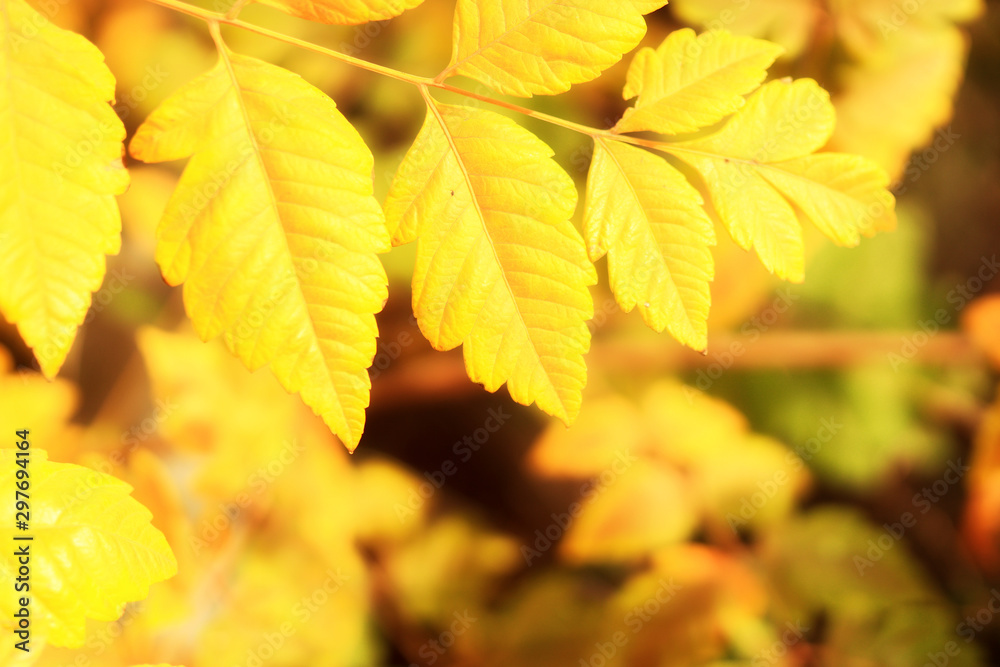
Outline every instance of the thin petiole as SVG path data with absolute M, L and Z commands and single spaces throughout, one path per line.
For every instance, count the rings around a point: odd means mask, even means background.
M 511 103 L 486 96 L 445 83 L 440 75 L 435 79 L 418 76 L 380 65 L 244 21 L 235 16 L 250 0 L 237 0 L 232 9 L 226 14 L 200 8 L 178 0 L 147 0 L 153 3 L 206 21 L 210 27 L 226 24 L 321 54 L 352 66 L 416 86 L 424 90 L 433 88 L 457 94 L 518 113 L 595 139 L 602 138 L 636 145 L 672 154 L 686 153 L 703 155 L 716 158 L 720 156 L 691 149 L 676 144 L 623 135 L 607 130 L 603 130 L 576 123 Z M 751 162 L 730 157 L 733 162 Z

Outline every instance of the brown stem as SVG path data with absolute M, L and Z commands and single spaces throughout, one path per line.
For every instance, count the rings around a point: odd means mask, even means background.
M 631 375 L 649 375 L 717 368 L 723 371 L 746 369 L 795 369 L 799 370 L 843 368 L 882 363 L 887 369 L 920 366 L 977 366 L 983 364 L 983 356 L 964 335 L 954 332 L 940 332 L 921 345 L 909 347 L 906 341 L 922 340 L 923 332 L 863 332 L 783 331 L 761 334 L 757 337 L 734 334 L 720 334 L 710 337 L 707 356 L 658 337 L 648 336 L 619 336 L 596 340 L 588 357 L 588 365 L 617 373 Z M 466 377 L 462 357 L 434 352 L 402 359 L 378 378 L 372 388 L 372 405 L 378 407 L 434 401 L 446 397 L 456 397 L 483 390 Z

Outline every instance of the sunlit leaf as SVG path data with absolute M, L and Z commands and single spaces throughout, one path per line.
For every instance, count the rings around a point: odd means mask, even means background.
M 132 154 L 149 163 L 193 156 L 160 224 L 157 260 L 169 284 L 184 284 L 185 305 L 200 336 L 206 340 L 219 336 L 252 371 L 267 364 L 288 391 L 299 393 L 351 450 L 360 442 L 371 385 L 367 370 L 376 351 L 377 329 L 374 316 L 387 299 L 387 278 L 375 253 L 389 249 L 382 213 L 372 195 L 372 155 L 330 99 L 297 76 L 278 67 L 222 50 L 219 65 L 175 94 L 147 119 L 131 143 Z
M 710 302 L 709 283 L 714 274 L 712 256 L 708 248 L 715 242 L 714 227 L 702 208 L 702 197 L 679 172 L 661 157 L 639 148 L 597 138 L 589 175 L 584 224 L 591 259 L 595 261 L 607 252 L 611 287 L 620 306 L 626 313 L 637 307 L 649 326 L 658 331 L 666 329 L 680 342 L 703 351 L 707 344 L 707 322 Z
M 826 92 L 810 79 L 792 82 L 778 81 L 767 84 L 751 96 L 746 105 L 719 130 L 709 136 L 672 145 L 670 151 L 699 171 L 706 182 L 714 207 L 736 241 L 744 248 L 754 248 L 767 268 L 783 278 L 799 283 L 804 277 L 802 232 L 797 211 L 840 245 L 857 245 L 861 236 L 895 227 L 894 199 L 887 189 L 889 177 L 873 163 L 857 156 L 826 153 L 812 154 L 826 143 L 834 129 L 834 111 Z
M 91 293 L 100 287 L 106 270 L 105 255 L 119 252 L 121 220 L 114 196 L 125 191 L 129 177 L 121 161 L 125 128 L 109 104 L 114 98 L 115 81 L 100 52 L 82 36 L 58 28 L 22 0 L 4 0 L 0 8 L 0 72 L 5 82 L 0 92 L 0 153 L 0 270 L 0 312 L 14 325 L 34 352 L 43 373 L 51 378 L 59 371 L 73 343 L 78 325 L 83 323 L 91 303 Z
M 11 539 L 16 534 L 33 536 L 33 541 L 23 543 L 30 553 L 32 630 L 55 645 L 79 646 L 84 642 L 86 618 L 109 621 L 118 618 L 127 602 L 145 598 L 151 584 L 171 577 L 176 571 L 177 563 L 163 535 L 150 525 L 151 513 L 130 496 L 131 487 L 115 478 L 80 466 L 49 461 L 44 450 L 31 448 L 28 469 L 30 476 L 30 530 L 15 533 L 14 502 L 5 503 L 0 512 L 0 536 L 5 544 L 22 546 Z M 2 449 L 0 453 L 0 480 L 4 488 L 15 489 L 16 474 L 20 469 L 14 449 Z M 7 582 L 16 579 L 19 564 L 12 545 L 0 559 L 0 571 Z M 7 625 L 14 616 L 16 598 L 6 594 L 0 602 L 0 609 Z
M 429 108 L 425 124 L 396 177 L 386 203 L 386 216 L 396 245 L 419 239 L 416 270 L 413 279 L 413 306 L 422 332 L 437 349 L 448 350 L 462 344 L 469 376 L 493 392 L 506 381 L 512 398 L 525 405 L 535 402 L 544 411 L 571 423 L 579 410 L 586 373 L 583 355 L 589 348 L 590 334 L 585 323 L 593 314 L 593 303 L 586 286 L 596 281 L 595 270 L 587 259 L 582 239 L 569 220 L 576 205 L 576 191 L 571 179 L 552 159 L 549 147 L 510 120 L 490 111 L 435 104 Z
M 761 40 L 734 36 L 725 32 L 710 32 L 697 36 L 690 28 L 672 32 L 656 50 L 644 48 L 632 59 L 624 92 L 625 99 L 638 96 L 634 106 L 629 108 L 614 128 L 621 133 L 648 130 L 668 134 L 692 132 L 708 126 L 744 106 L 744 95 L 756 89 L 765 78 L 767 69 L 782 50 L 777 45 Z
M 595 78 L 638 44 L 644 35 L 646 27 L 642 15 L 654 3 L 644 2 L 640 8 L 630 2 L 607 3 L 601 0 L 458 0 L 454 24 L 454 47 L 451 62 L 441 76 L 464 75 L 481 81 L 500 93 L 529 97 L 535 94 L 555 94 L 567 90 L 574 84 Z

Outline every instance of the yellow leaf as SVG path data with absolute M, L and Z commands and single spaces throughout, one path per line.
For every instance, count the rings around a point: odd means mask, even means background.
M 580 559 L 629 558 L 652 546 L 683 538 L 700 518 L 711 526 L 758 529 L 786 518 L 811 480 L 804 461 L 775 440 L 750 433 L 746 419 L 734 407 L 674 381 L 656 383 L 649 388 L 638 407 L 615 394 L 593 399 L 571 430 L 554 423 L 534 444 L 527 459 L 533 469 L 546 477 L 592 479 L 579 488 L 581 497 L 590 499 L 582 506 L 570 506 L 569 515 L 578 518 L 569 532 L 566 555 Z M 675 504 L 687 509 L 667 512 Z
M 952 100 L 962 78 L 967 41 L 954 24 L 974 19 L 984 11 L 983 0 L 832 0 L 824 6 L 804 0 L 758 0 L 734 3 L 730 0 L 675 0 L 671 6 L 685 22 L 775 41 L 786 48 L 786 57 L 802 57 L 812 41 L 818 42 L 812 55 L 823 55 L 834 40 L 833 55 L 824 55 L 821 66 L 832 72 L 827 85 L 838 92 L 834 100 L 838 114 L 837 129 L 827 149 L 863 155 L 875 161 L 895 180 L 902 175 L 912 151 L 931 140 L 933 128 L 947 122 L 952 113 Z
M 795 81 L 783 80 L 770 82 L 751 95 L 746 105 L 721 128 L 707 137 L 676 144 L 693 149 L 753 161 L 757 163 L 777 162 L 797 158 L 819 150 L 826 142 L 834 130 L 835 113 L 827 92 L 811 79 L 802 79 Z
M 356 482 L 352 494 L 355 504 L 355 518 L 357 539 L 364 542 L 378 544 L 386 543 L 396 544 L 423 530 L 430 503 L 419 492 L 427 481 L 388 459 L 375 458 L 365 460 L 356 469 Z
M 895 228 L 894 199 L 887 189 L 889 182 L 887 174 L 871 160 L 857 155 L 830 153 L 821 153 L 774 165 L 776 169 L 760 171 L 763 176 L 827 236 L 842 246 L 856 246 L 861 234 L 870 235 L 876 231 L 888 231 Z
M 413 306 L 422 332 L 437 349 L 448 350 L 464 343 L 465 362 L 470 377 L 495 392 L 506 380 L 512 398 L 525 405 L 536 402 L 541 409 L 570 423 L 578 413 L 587 371 L 582 355 L 589 349 L 590 333 L 585 323 L 593 314 L 593 304 L 587 286 L 597 281 L 594 269 L 587 259 L 582 239 L 569 219 L 577 205 L 574 181 L 551 159 L 551 149 L 516 123 L 491 111 L 434 104 L 430 107 L 424 126 L 394 179 L 386 204 L 386 214 L 396 245 L 419 239 L 413 282 Z
M 370 579 L 364 562 L 358 554 L 343 554 L 337 562 L 327 562 L 312 549 L 301 543 L 260 539 L 239 556 L 239 565 L 217 585 L 222 594 L 216 605 L 201 611 L 204 620 L 189 632 L 199 632 L 192 640 L 193 665 L 267 665 L 271 667 L 334 666 L 392 664 L 382 658 L 383 645 L 378 636 L 369 610 L 374 584 Z
M 629 108 L 614 129 L 619 132 L 652 131 L 670 135 L 696 131 L 720 120 L 744 106 L 744 95 L 756 89 L 765 78 L 767 69 L 781 52 L 781 46 L 751 38 L 733 36 L 725 32 L 710 32 L 697 36 L 691 29 L 681 29 L 671 33 L 657 49 L 645 48 L 638 52 L 631 63 L 624 92 L 626 100 L 638 95 L 634 108 Z
M 503 575 L 508 574 L 523 562 L 516 542 L 509 536 L 485 528 L 473 519 L 457 514 L 449 514 L 421 529 L 411 540 L 388 553 L 384 567 L 387 582 L 399 607 L 406 615 L 429 625 L 445 627 L 452 621 L 457 610 L 475 609 Z
M 533 470 L 541 475 L 555 477 L 575 477 L 584 478 L 599 474 L 608 468 L 619 458 L 641 450 L 645 446 L 646 434 L 640 413 L 630 401 L 618 396 L 612 395 L 607 397 L 589 400 L 586 408 L 570 430 L 554 422 L 533 445 L 528 459 Z
M 267 363 L 287 391 L 301 393 L 303 399 L 353 451 L 360 441 L 371 384 L 366 370 L 375 354 L 377 330 L 374 316 L 387 299 L 387 278 L 376 254 L 389 248 L 381 210 L 372 195 L 372 153 L 329 98 L 297 76 L 278 67 L 221 49 L 219 65 L 168 99 L 139 129 L 131 145 L 132 154 L 148 163 L 192 156 L 160 225 L 157 259 L 168 284 L 184 284 L 185 307 L 203 341 L 222 334 L 227 346 L 253 371 Z
M 297 441 L 296 420 L 300 417 L 301 403 L 282 389 L 272 376 L 258 373 L 248 377 L 240 362 L 227 352 L 219 341 L 204 343 L 190 333 L 169 333 L 151 328 L 143 328 L 138 331 L 137 341 L 149 375 L 154 403 L 161 407 L 156 431 L 181 452 L 203 453 L 207 455 L 196 475 L 196 488 L 205 500 L 228 500 L 246 491 L 247 481 L 258 471 L 279 460 L 295 456 L 303 444 Z
M 866 156 L 875 161 L 896 178 L 906 175 L 910 182 L 919 178 L 921 161 L 906 169 L 912 152 L 932 140 L 935 128 L 948 122 L 953 113 L 953 100 L 962 80 L 967 49 L 966 39 L 957 28 L 932 30 L 912 29 L 891 34 L 888 39 L 868 51 L 863 59 L 842 68 L 836 102 L 839 123 L 830 143 L 832 149 Z M 945 132 L 936 149 L 937 154 L 949 148 L 958 136 Z M 890 124 L 884 118 L 893 118 Z
M 294 454 L 294 459 L 278 457 L 264 480 L 273 494 L 273 510 L 287 516 L 279 524 L 272 527 L 271 534 L 283 542 L 289 539 L 308 545 L 318 553 L 323 554 L 330 563 L 338 563 L 342 558 L 357 557 L 355 529 L 362 514 L 358 512 L 331 512 L 330 507 L 346 507 L 359 501 L 361 492 L 358 488 L 351 459 L 341 448 L 332 446 L 328 432 L 321 428 L 311 428 L 304 423 L 301 432 L 301 451 Z M 256 491 L 251 487 L 251 494 L 256 496 Z
M 708 29 L 725 29 L 734 33 L 753 36 L 778 43 L 786 50 L 785 57 L 792 58 L 798 56 L 808 45 L 816 29 L 817 22 L 824 17 L 820 6 L 806 0 L 672 0 L 671 7 L 681 20 L 689 24 L 703 26 Z
M 390 19 L 421 4 L 424 0 L 257 0 L 262 4 L 271 6 L 298 17 L 329 24 L 351 25 Z
M 703 461 L 702 454 L 708 443 L 733 444 L 742 439 L 749 426 L 745 417 L 732 406 L 725 402 L 675 381 L 660 381 L 649 387 L 642 400 L 643 409 L 641 418 L 655 436 L 650 455 L 654 457 L 667 456 L 684 468 L 697 468 Z
M 50 381 L 46 380 L 38 373 L 26 371 L 10 372 L 0 362 L 0 423 L 32 428 L 32 445 L 51 452 L 65 451 L 73 440 L 69 435 L 69 421 L 79 405 L 78 392 L 73 384 L 61 378 Z
M 636 305 L 649 326 L 661 333 L 665 328 L 680 342 L 703 351 L 707 345 L 707 321 L 710 303 L 709 283 L 713 276 L 713 261 L 709 248 L 715 241 L 714 227 L 702 207 L 702 197 L 677 170 L 661 157 L 639 148 L 614 141 L 597 138 L 589 175 L 584 224 L 591 259 L 595 261 L 607 251 L 611 287 L 622 310 L 629 313 Z
M 629 640 L 619 653 L 619 665 L 655 665 L 659 667 L 688 667 L 692 665 L 723 667 L 769 663 L 786 667 L 795 663 L 785 658 L 773 657 L 764 651 L 776 645 L 784 647 L 775 635 L 770 636 L 758 652 L 741 651 L 747 635 L 746 631 L 734 632 L 733 621 L 742 618 L 759 628 L 774 596 L 744 557 L 715 548 L 689 543 L 669 547 L 651 554 L 650 564 L 628 579 L 606 604 L 611 626 L 605 630 L 605 636 L 614 636 L 613 630 L 618 628 Z
M 28 467 L 30 486 L 30 531 L 17 535 L 31 535 L 34 540 L 24 542 L 30 553 L 31 620 L 33 631 L 55 645 L 77 647 L 84 643 L 86 618 L 109 621 L 119 617 L 126 603 L 146 597 L 150 585 L 173 576 L 177 568 L 176 561 L 163 535 L 150 525 L 151 513 L 130 496 L 131 487 L 118 479 L 77 465 L 49 462 L 44 450 L 32 448 Z M 15 449 L 2 449 L 0 453 L 0 486 L 14 490 L 17 471 L 22 470 L 16 463 Z M 14 503 L 5 503 L 0 509 L 0 539 L 7 545 L 14 544 Z M 14 581 L 20 564 L 11 547 L 0 559 L 0 572 L 4 581 Z M 7 625 L 13 617 L 15 598 L 6 594 L 0 600 L 0 610 Z
M 793 205 L 831 239 L 842 245 L 856 245 L 862 236 L 895 226 L 894 199 L 887 189 L 888 177 L 876 164 L 856 156 L 833 154 L 811 154 L 825 144 L 834 130 L 835 114 L 827 93 L 810 79 L 794 81 L 774 81 L 760 88 L 722 128 L 707 137 L 673 144 L 667 150 L 694 167 L 703 176 L 715 209 L 737 243 L 747 249 L 754 248 L 767 268 L 787 280 L 801 282 L 804 272 L 802 231 Z
M 641 41 L 646 29 L 640 10 L 630 2 L 608 2 L 600 0 L 458 0 L 454 23 L 453 55 L 450 63 L 437 80 L 456 74 L 477 79 L 500 93 L 528 97 L 534 94 L 556 94 L 568 90 L 573 84 L 591 80 L 618 61 Z M 651 3 L 643 3 L 642 9 L 648 9 Z
M 639 559 L 662 547 L 684 541 L 697 525 L 697 508 L 681 474 L 676 470 L 641 461 L 606 481 L 604 475 L 594 482 L 588 493 L 589 498 L 569 525 L 566 535 L 560 545 L 560 554 L 572 562 L 632 560 Z M 562 517 L 564 521 L 570 520 L 576 508 L 571 507 L 570 512 Z
M 659 382 L 650 387 L 642 400 L 642 418 L 653 437 L 646 455 L 660 461 L 668 461 L 684 472 L 707 516 L 733 530 L 748 525 L 755 528 L 779 521 L 787 517 L 800 494 L 808 487 L 810 479 L 804 462 L 779 442 L 750 432 L 745 418 L 731 405 L 676 382 Z
M 853 56 L 864 59 L 874 52 L 892 47 L 893 38 L 904 33 L 950 31 L 953 23 L 970 21 L 978 17 L 984 10 L 983 0 L 918 0 L 905 4 L 895 0 L 832 0 L 831 7 L 837 20 L 836 24 L 839 35 Z
M 82 37 L 56 27 L 22 0 L 0 0 L 0 77 L 5 81 L 0 91 L 0 151 L 4 156 L 0 169 L 0 251 L 0 309 L 34 351 L 44 375 L 51 378 L 58 372 L 89 309 L 92 293 L 100 287 L 106 270 L 105 255 L 119 252 L 121 220 L 114 196 L 125 191 L 129 178 L 121 160 L 125 128 L 108 103 L 114 99 L 115 82 L 98 49 Z

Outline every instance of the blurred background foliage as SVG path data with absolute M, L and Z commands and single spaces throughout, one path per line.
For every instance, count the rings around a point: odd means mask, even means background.
M 720 233 L 709 354 L 702 358 L 618 311 L 605 283 L 596 287 L 589 385 L 580 421 L 570 430 L 467 380 L 459 352 L 435 353 L 421 336 L 408 308 L 413 245 L 385 255 L 392 295 L 382 315 L 368 428 L 357 454 L 349 457 L 318 420 L 267 373 L 250 374 L 217 343 L 201 344 L 185 322 L 179 291 L 164 286 L 153 260 L 156 226 L 182 167 L 132 165 L 133 187 L 120 199 L 126 238 L 59 380 L 44 382 L 12 327 L 0 325 L 0 414 L 28 423 L 51 459 L 87 464 L 129 481 L 175 549 L 180 573 L 112 624 L 93 623 L 83 650 L 46 649 L 35 664 L 79 667 L 164 662 L 200 666 L 530 665 L 750 665 L 923 666 L 1000 664 L 1000 482 L 1000 406 L 995 401 L 1000 355 L 1000 301 L 994 254 L 1000 247 L 1000 4 L 970 0 L 676 0 L 649 18 L 648 45 L 684 24 L 774 39 L 787 49 L 773 76 L 813 77 L 833 93 L 839 116 L 830 149 L 867 154 L 892 174 L 900 201 L 900 228 L 845 251 L 812 236 L 805 284 L 782 285 Z M 171 92 L 212 65 L 216 56 L 203 24 L 138 0 L 74 0 L 60 4 L 53 21 L 86 35 L 101 48 L 118 80 L 117 109 L 130 132 Z M 376 194 L 383 196 L 424 115 L 419 94 L 408 87 L 256 35 L 223 28 L 230 47 L 293 70 L 330 94 L 376 153 Z M 243 19 L 417 75 L 434 75 L 449 59 L 453 2 L 430 0 L 395 20 L 358 27 L 320 26 L 251 4 Z M 594 126 L 610 126 L 625 108 L 619 94 L 627 59 L 599 79 L 558 97 L 529 100 L 536 109 Z M 582 186 L 590 159 L 586 139 L 523 117 Z M 226 1 L 203 0 L 202 6 L 224 11 Z

